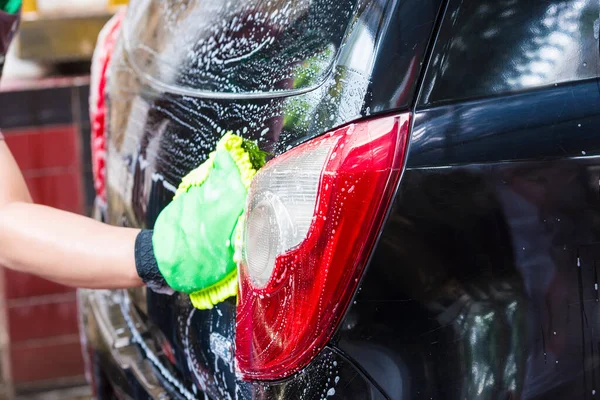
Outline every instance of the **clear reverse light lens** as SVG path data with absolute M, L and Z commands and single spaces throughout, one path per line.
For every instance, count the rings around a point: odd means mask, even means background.
M 262 288 L 268 283 L 275 264 L 276 257 L 296 247 L 306 238 L 314 216 L 320 179 L 327 158 L 337 140 L 327 140 L 300 154 L 289 155 L 285 154 L 277 158 L 277 164 L 270 163 L 260 170 L 252 182 L 248 198 L 247 216 L 243 254 L 251 278 L 257 288 Z

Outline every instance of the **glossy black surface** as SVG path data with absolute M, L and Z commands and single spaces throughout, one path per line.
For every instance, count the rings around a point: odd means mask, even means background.
M 319 354 L 309 366 L 293 378 L 282 382 L 266 384 L 256 383 L 251 385 L 252 398 L 267 399 L 327 399 L 370 400 L 382 400 L 386 399 L 379 389 L 374 385 L 339 352 L 328 347 Z
M 407 162 L 407 167 L 432 166 L 442 166 L 465 163 L 509 161 L 517 160 L 559 158 L 600 154 L 600 142 L 598 138 L 598 112 L 600 105 L 598 81 L 594 79 L 579 82 L 569 83 L 538 90 L 498 97 L 486 98 L 425 109 L 416 111 L 409 158 Z
M 337 335 L 337 345 L 360 365 L 390 398 L 399 399 L 597 398 L 600 388 L 600 341 L 598 275 L 600 232 L 600 92 L 597 79 L 573 70 L 564 83 L 529 87 L 521 93 L 510 93 L 522 87 L 495 86 L 478 75 L 479 62 L 486 63 L 489 48 L 474 48 L 468 68 L 463 62 L 461 76 L 440 81 L 453 90 L 438 90 L 439 100 L 452 103 L 432 107 L 431 87 L 439 87 L 438 77 L 427 75 L 415 116 L 406 170 L 393 206 L 360 289 Z M 473 70 L 474 83 L 458 89 Z M 585 3 L 598 14 L 600 4 Z M 462 14 L 475 10 L 465 2 Z M 586 45 L 598 51 L 598 39 Z M 461 97 L 489 96 L 463 102 Z M 596 52 L 592 72 L 600 66 Z
M 432 53 L 419 104 L 433 104 L 536 88 L 557 84 L 594 78 L 600 70 L 597 34 L 597 22 L 600 12 L 600 4 L 595 0 L 550 0 L 546 1 L 518 0 L 449 0 L 443 21 Z
M 600 157 L 546 161 L 474 164 L 444 168 L 419 168 L 406 171 L 393 209 L 360 290 L 339 332 L 338 346 L 358 362 L 382 387 L 392 399 L 528 398 L 592 398 L 592 392 L 600 389 L 600 314 L 598 270 L 600 257 Z
M 348 3 L 348 10 L 336 8 L 341 16 L 331 15 L 330 20 L 346 21 L 344 11 L 353 11 L 354 16 L 348 24 L 332 71 L 318 88 L 300 95 L 280 98 L 275 94 L 262 93 L 261 98 L 251 97 L 251 93 L 243 93 L 234 98 L 224 99 L 188 96 L 164 92 L 142 76 L 131 64 L 135 55 L 128 52 L 123 46 L 117 49 L 112 68 L 109 96 L 110 109 L 108 190 L 111 223 L 152 227 L 157 215 L 172 197 L 174 188 L 185 174 L 205 160 L 224 130 L 230 130 L 258 141 L 260 146 L 275 155 L 333 128 L 372 113 L 398 108 L 405 109 L 416 99 L 416 86 L 421 73 L 426 49 L 442 0 L 377 0 L 361 2 L 354 8 Z M 178 81 L 195 73 L 182 63 L 182 69 L 177 71 Z M 371 79 L 376 74 L 382 78 Z
M 600 12 L 599 2 L 450 1 L 418 101 L 406 170 L 388 220 L 356 298 L 337 334 L 337 346 L 354 359 L 391 399 L 529 399 L 596 398 L 600 389 L 600 338 L 598 272 L 600 233 L 600 131 L 599 46 L 592 27 Z M 570 38 L 571 53 L 563 48 L 544 75 L 541 71 L 542 51 L 566 29 L 578 29 Z

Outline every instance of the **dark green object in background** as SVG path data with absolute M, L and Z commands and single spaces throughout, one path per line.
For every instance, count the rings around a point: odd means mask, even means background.
M 0 0 L 0 9 L 10 14 L 14 14 L 18 12 L 21 8 L 22 0 Z

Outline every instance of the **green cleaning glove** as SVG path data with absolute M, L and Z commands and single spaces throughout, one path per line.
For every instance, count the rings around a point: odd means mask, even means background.
M 189 294 L 195 308 L 207 309 L 229 297 L 237 296 L 237 266 L 234 247 L 239 238 L 236 234 L 244 211 L 248 189 L 256 172 L 265 162 L 265 154 L 254 144 L 228 132 L 218 143 L 215 152 L 211 153 L 207 161 L 184 177 L 173 200 L 158 217 L 153 232 L 141 231 L 136 244 L 136 262 L 138 273 L 150 288 L 163 292 L 166 284 L 172 290 Z

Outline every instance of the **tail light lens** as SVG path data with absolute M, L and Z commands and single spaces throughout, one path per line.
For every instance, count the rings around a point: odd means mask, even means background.
M 303 368 L 328 342 L 348 306 L 376 239 L 402 170 L 409 129 L 409 113 L 365 121 L 343 127 L 297 147 L 269 162 L 255 177 L 249 193 L 243 259 L 240 268 L 240 288 L 236 332 L 236 349 L 237 367 L 245 380 L 274 380 L 284 378 Z

